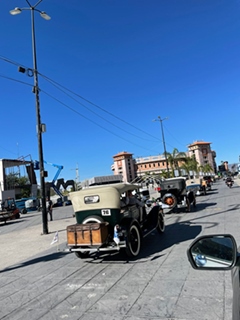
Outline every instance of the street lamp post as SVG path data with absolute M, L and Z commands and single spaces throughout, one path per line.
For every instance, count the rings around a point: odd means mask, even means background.
M 30 7 L 24 8 L 16 8 L 10 11 L 10 14 L 15 15 L 20 14 L 24 10 L 31 10 L 31 21 L 32 41 L 33 63 L 33 68 L 34 82 L 33 93 L 35 93 L 35 99 L 37 126 L 37 132 L 38 148 L 39 158 L 40 180 L 41 195 L 42 203 L 42 214 L 43 234 L 48 234 L 48 225 L 47 216 L 46 203 L 45 182 L 45 175 L 44 166 L 43 153 L 42 138 L 42 134 L 45 130 L 45 125 L 41 123 L 40 107 L 39 94 L 38 77 L 37 64 L 36 47 L 35 34 L 35 24 L 34 15 L 35 11 L 39 12 L 41 17 L 47 20 L 52 19 L 46 13 L 37 9 L 36 8 L 42 0 L 39 0 L 33 7 L 28 0 L 25 0 Z
M 165 141 L 163 127 L 162 122 L 165 120 L 167 120 L 167 118 L 162 119 L 159 115 L 158 118 L 159 119 L 155 119 L 152 121 L 159 121 L 160 123 L 162 135 L 163 143 L 164 151 L 164 155 L 166 160 L 167 174 L 169 178 L 169 168 L 167 156 Z

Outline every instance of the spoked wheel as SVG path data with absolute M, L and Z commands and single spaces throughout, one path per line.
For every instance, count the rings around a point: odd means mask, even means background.
M 88 251 L 81 252 L 79 251 L 75 251 L 76 258 L 77 257 L 81 259 L 85 259 L 89 257 L 90 252 Z
M 165 223 L 164 216 L 161 210 L 158 212 L 158 220 L 157 229 L 159 233 L 164 233 L 165 229 Z
M 128 231 L 127 238 L 126 254 L 130 257 L 135 257 L 139 254 L 141 247 L 141 237 L 140 233 L 139 228 L 135 223 L 131 224 Z

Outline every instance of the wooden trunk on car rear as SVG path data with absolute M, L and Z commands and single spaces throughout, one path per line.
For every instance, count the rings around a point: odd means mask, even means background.
M 101 245 L 105 242 L 108 236 L 108 223 L 104 222 L 106 223 L 94 223 L 82 224 L 78 224 L 67 226 L 67 239 L 68 245 L 72 246 L 76 246 L 78 245 L 82 246 Z

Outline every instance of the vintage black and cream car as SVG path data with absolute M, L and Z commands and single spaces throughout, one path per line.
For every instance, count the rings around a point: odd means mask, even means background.
M 125 204 L 126 195 L 129 190 L 136 191 L 137 196 L 138 185 L 126 183 L 117 183 L 113 184 L 92 187 L 69 193 L 75 214 L 76 220 L 76 224 L 67 227 L 67 239 L 68 251 L 75 252 L 76 256 L 80 258 L 88 257 L 92 253 L 104 251 L 118 251 L 123 249 L 129 257 L 137 257 L 140 251 L 143 238 L 150 234 L 155 228 L 159 233 L 163 233 L 165 229 L 164 214 L 161 205 L 156 203 L 142 207 L 137 204 L 129 205 Z

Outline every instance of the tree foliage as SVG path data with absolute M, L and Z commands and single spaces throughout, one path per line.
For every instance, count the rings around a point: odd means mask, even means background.
M 180 169 L 181 169 L 185 170 L 188 176 L 189 178 L 190 176 L 191 171 L 197 174 L 198 174 L 198 168 L 199 164 L 196 159 L 195 156 L 190 157 L 186 156 L 184 160 L 184 162 L 181 166 Z
M 210 164 L 204 164 L 206 165 L 199 166 L 199 171 L 203 172 L 204 173 L 209 173 L 212 172 L 210 173 L 214 172 L 214 171 Z
M 178 152 L 180 151 L 176 148 L 174 148 L 171 154 L 167 152 L 167 159 L 171 169 L 171 173 L 170 173 L 172 177 L 175 177 L 175 170 L 176 170 L 180 173 L 179 171 L 180 167 L 179 165 L 180 161 L 185 161 L 186 155 L 184 152 Z
M 20 188 L 21 192 L 21 198 L 30 197 L 31 191 L 29 187 L 30 186 L 30 182 L 27 176 L 19 176 L 19 173 L 9 173 L 5 178 L 6 187 L 7 189 L 11 189 Z

